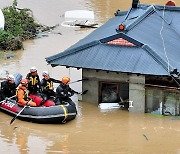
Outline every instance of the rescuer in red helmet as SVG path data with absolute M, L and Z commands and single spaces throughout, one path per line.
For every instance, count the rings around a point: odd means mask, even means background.
M 17 88 L 17 92 L 16 92 L 18 104 L 20 106 L 30 105 L 31 106 L 37 106 L 35 102 L 31 101 L 30 103 L 29 95 L 29 91 L 27 90 L 28 84 L 28 80 L 26 79 L 22 79 L 20 82 L 19 86 Z

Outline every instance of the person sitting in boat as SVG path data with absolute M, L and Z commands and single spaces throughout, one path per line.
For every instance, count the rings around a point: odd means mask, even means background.
M 70 97 L 74 95 L 75 93 L 77 94 L 79 93 L 70 88 L 69 84 L 70 82 L 70 78 L 68 77 L 63 77 L 59 86 L 57 87 L 56 92 L 56 97 L 55 101 L 57 105 L 60 104 L 64 104 L 64 102 L 66 102 L 71 103 L 69 104 L 75 106 L 75 104 L 71 101 Z
M 28 84 L 28 80 L 26 79 L 22 79 L 20 82 L 19 87 L 18 85 L 16 93 L 18 105 L 20 106 L 24 106 L 28 104 L 28 105 L 33 106 L 37 106 L 35 102 L 31 101 L 30 100 L 29 95 L 29 91 L 27 90 Z
M 40 83 L 41 84 L 42 94 L 43 101 L 41 103 L 42 106 L 44 102 L 52 96 L 55 97 L 54 86 L 53 88 L 53 83 L 61 83 L 61 82 L 60 80 L 56 80 L 56 79 L 50 77 L 49 72 L 45 71 L 44 70 L 42 74 L 43 78 Z
M 10 97 L 15 96 L 16 92 L 16 88 L 15 79 L 13 75 L 8 75 L 7 79 L 6 80 L 6 81 L 1 82 L 1 86 L 0 93 L 1 98 L 0 99 L 3 100 L 7 97 Z
M 27 74 L 26 79 L 28 79 L 28 87 L 29 93 L 34 94 L 35 94 L 39 91 L 37 90 L 40 90 L 40 80 L 39 76 L 37 72 L 37 69 L 35 67 L 31 67 L 30 70 L 31 71 Z

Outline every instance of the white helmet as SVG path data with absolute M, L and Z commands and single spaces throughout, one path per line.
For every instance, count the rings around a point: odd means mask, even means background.
M 8 75 L 7 80 L 13 80 L 14 82 L 15 78 L 13 75 L 12 75 Z
M 47 71 L 43 71 L 42 76 L 49 76 L 49 72 Z
M 36 72 L 37 71 L 36 67 L 31 67 L 30 70 L 30 72 Z

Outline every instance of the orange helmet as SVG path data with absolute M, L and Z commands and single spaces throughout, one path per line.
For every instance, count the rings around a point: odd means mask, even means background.
M 28 84 L 28 80 L 26 79 L 22 79 L 20 83 L 23 85 L 24 85 Z
M 65 84 L 69 83 L 70 82 L 70 78 L 68 77 L 63 77 L 62 79 L 62 83 Z

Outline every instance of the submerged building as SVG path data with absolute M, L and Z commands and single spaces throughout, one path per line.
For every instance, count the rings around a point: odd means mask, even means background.
M 157 113 L 167 115 L 180 115 L 180 93 L 179 89 L 180 85 L 179 79 L 180 71 L 180 42 L 180 7 L 176 7 L 174 2 L 170 1 L 164 6 L 140 4 L 138 0 L 133 0 L 131 9 L 127 11 L 118 11 L 115 13 L 115 17 L 112 18 L 103 25 L 95 30 L 86 37 L 64 51 L 50 57 L 46 57 L 46 61 L 54 67 L 59 65 L 73 68 L 82 69 L 82 78 L 87 78 L 88 80 L 83 81 L 82 86 L 83 90 L 88 90 L 87 94 L 82 96 L 84 101 L 98 104 L 102 102 L 117 102 L 125 100 L 133 102 L 133 107 L 127 108 L 131 112 L 140 112 Z

